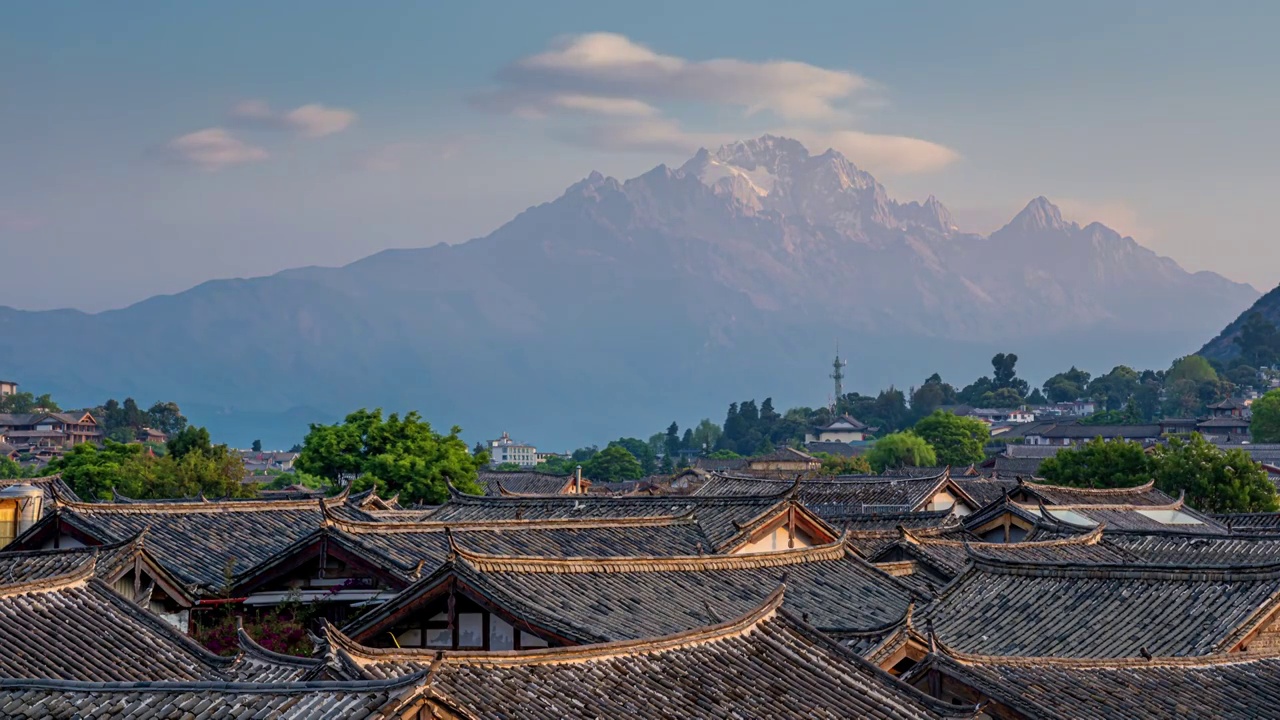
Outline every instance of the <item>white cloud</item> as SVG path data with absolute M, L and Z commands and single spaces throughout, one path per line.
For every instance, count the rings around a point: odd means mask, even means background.
M 247 100 L 239 103 L 232 110 L 230 116 L 232 123 L 243 126 L 291 131 L 307 138 L 317 138 L 341 132 L 352 125 L 357 119 L 356 113 L 347 109 L 329 107 L 319 104 L 308 104 L 286 112 L 274 112 L 266 101 L 259 100 Z
M 550 134 L 567 142 L 610 151 L 689 152 L 754 134 L 760 128 L 735 130 L 721 126 L 711 133 L 688 129 L 666 114 L 672 109 L 698 105 L 740 109 L 744 117 L 763 112 L 786 121 L 788 127 L 776 133 L 799 139 L 816 153 L 832 147 L 872 172 L 903 174 L 934 172 L 960 159 L 959 153 L 935 142 L 897 135 L 867 133 L 849 127 L 856 120 L 852 108 L 864 111 L 885 105 L 870 82 L 855 73 L 791 61 L 754 62 L 736 59 L 693 60 L 661 54 L 618 33 L 593 33 L 560 38 L 548 50 L 515 61 L 497 74 L 498 87 L 474 99 L 478 107 L 546 124 Z
M 660 54 L 623 36 L 611 33 L 593 33 L 562 38 L 546 51 L 517 61 L 500 71 L 498 78 L 502 87 L 480 99 L 482 106 L 512 113 L 546 102 L 546 98 L 568 94 L 605 98 L 627 98 L 643 102 L 684 101 L 743 107 L 748 113 L 771 111 L 786 119 L 839 119 L 846 113 L 836 106 L 845 102 L 856 92 L 869 87 L 868 81 L 851 72 L 826 69 L 800 62 L 786 61 L 753 62 L 734 59 L 716 59 L 698 62 Z
M 815 154 L 832 148 L 849 158 L 851 162 L 874 173 L 903 175 L 936 172 L 958 160 L 960 156 L 956 151 L 934 142 L 910 137 L 868 133 L 850 130 L 832 131 L 815 131 L 798 128 L 779 130 L 776 134 L 793 137 L 803 143 Z
M 172 159 L 210 171 L 214 171 L 231 166 L 264 160 L 269 156 L 266 150 L 241 141 L 222 128 L 214 127 L 201 130 L 175 138 L 165 145 L 166 154 Z
M 456 157 L 462 152 L 467 141 L 464 136 L 431 142 L 400 142 L 387 144 L 364 151 L 355 157 L 355 167 L 360 170 L 385 173 L 395 172 L 419 165 L 427 165 Z

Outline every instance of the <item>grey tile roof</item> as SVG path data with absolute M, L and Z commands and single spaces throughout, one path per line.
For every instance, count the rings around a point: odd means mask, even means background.
M 222 590 L 225 581 L 228 562 L 234 560 L 234 575 L 262 562 L 320 527 L 323 520 L 320 504 L 341 505 L 346 499 L 340 497 L 319 501 L 232 501 L 97 503 L 62 503 L 57 521 L 77 528 L 101 542 L 110 543 L 126 539 L 146 530 L 148 550 L 162 566 L 184 582 L 196 584 L 210 591 Z
M 873 512 L 907 512 L 920 509 L 949 479 L 944 469 L 941 473 L 915 477 L 847 476 L 801 480 L 795 496 L 806 506 L 824 518 L 835 518 L 855 514 L 865 514 Z M 714 475 L 693 494 L 699 496 L 753 495 L 783 492 L 794 485 L 794 481 L 738 477 L 725 475 Z
M 1006 492 L 1017 487 L 1017 480 L 989 477 L 952 477 L 953 481 L 959 486 L 981 507 L 1000 500 Z
M 780 607 L 785 600 L 776 592 L 760 605 L 732 621 L 662 637 L 590 646 L 522 652 L 484 654 L 447 652 L 432 667 L 430 690 L 448 707 L 461 711 L 467 718 L 512 720 L 562 720 L 634 717 L 725 718 L 912 718 L 973 717 L 975 709 L 945 705 L 900 682 Z M 334 633 L 334 644 L 363 670 L 374 677 L 431 663 L 434 653 L 363 648 Z
M 60 720 L 151 720 L 175 718 L 186 720 L 255 720 L 262 717 L 283 720 L 385 720 L 416 716 L 416 708 L 425 702 L 416 696 L 423 676 L 417 675 L 386 681 L 267 684 L 213 682 L 94 683 L 47 680 L 0 680 L 0 713 L 3 717 Z
M 203 680 L 222 679 L 229 660 L 209 653 L 150 613 L 125 600 L 92 575 L 95 568 L 91 557 L 77 570 L 61 576 L 0 587 L 0 678 L 50 678 L 87 681 Z
M 425 517 L 426 521 L 438 523 L 455 523 L 524 520 L 621 520 L 642 518 L 663 519 L 693 518 L 711 544 L 718 547 L 740 535 L 743 526 L 788 501 L 788 491 L 795 486 L 793 482 L 773 487 L 774 493 L 730 496 L 647 496 L 621 497 L 581 496 L 520 497 L 516 496 L 485 497 L 456 494 L 447 503 Z
M 357 638 L 377 633 L 397 612 L 418 602 L 419 598 L 455 578 L 523 620 L 574 643 L 644 638 L 684 631 L 742 613 L 759 604 L 768 590 L 787 577 L 787 607 L 808 615 L 817 627 L 842 631 L 875 629 L 901 620 L 915 596 L 907 587 L 860 559 L 842 542 L 800 549 L 725 556 L 717 555 L 670 558 L 574 558 L 562 559 L 479 555 L 459 546 L 457 558 L 343 631 Z
M 1154 487 L 1154 482 L 1127 488 L 1085 488 L 1055 485 L 1042 482 L 1024 481 L 1020 486 L 1023 490 L 1050 505 L 1112 505 L 1121 504 L 1139 506 L 1164 506 L 1175 502 L 1175 499 Z
M 265 683 L 291 683 L 303 681 L 315 675 L 325 665 L 321 658 L 308 658 L 292 656 L 274 652 L 263 647 L 253 640 L 241 627 L 237 632 L 239 651 L 234 662 L 224 671 L 230 680 L 240 682 Z
M 1275 534 L 1280 535 L 1280 512 L 1261 512 L 1257 513 L 1241 513 L 1219 514 L 1211 515 L 1214 519 L 1227 525 L 1235 532 L 1246 532 L 1252 534 Z
M 1134 658 L 1143 651 L 1166 656 L 1195 656 L 1228 650 L 1267 611 L 1273 609 L 1280 586 L 1280 565 L 1224 571 L 1199 567 L 1013 562 L 976 554 L 973 562 L 921 615 L 917 627 L 932 626 L 942 644 L 961 652 L 990 655 L 1095 658 Z
M 489 470 L 481 470 L 478 474 L 478 482 L 485 490 L 485 495 L 496 496 L 509 494 L 530 495 L 558 495 L 571 480 L 569 476 L 559 476 L 533 472 L 505 472 Z M 584 478 L 584 484 L 590 481 Z
M 1024 716 L 1051 720 L 1077 720 L 1083 718 L 1123 718 L 1129 720 L 1163 720 L 1167 718 L 1217 718 L 1223 720 L 1249 720 L 1274 716 L 1280 704 L 1280 659 L 1236 654 L 1211 658 L 1173 658 L 1094 660 L 1073 660 L 1038 658 L 994 658 L 941 652 L 910 671 L 908 679 L 920 678 L 934 670 Z

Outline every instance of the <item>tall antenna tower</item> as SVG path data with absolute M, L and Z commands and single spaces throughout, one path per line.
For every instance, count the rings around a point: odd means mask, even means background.
M 834 382 L 835 397 L 831 408 L 833 412 L 838 403 L 843 396 L 843 380 L 845 376 L 843 370 L 848 363 L 840 358 L 839 351 L 838 340 L 836 343 L 836 353 L 833 365 L 833 373 L 829 376 Z

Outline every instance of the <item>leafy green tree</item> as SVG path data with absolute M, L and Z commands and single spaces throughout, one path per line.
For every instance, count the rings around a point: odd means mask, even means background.
M 500 464 L 494 469 L 501 472 L 512 472 L 519 471 L 523 468 L 519 464 L 512 462 L 505 462 Z
M 34 477 L 37 471 L 35 467 L 25 468 L 20 464 L 6 457 L 0 457 L 0 479 L 18 479 L 30 477 Z
M 145 414 L 145 422 L 147 426 L 170 435 L 178 433 L 185 429 L 188 425 L 188 419 L 182 414 L 178 404 L 171 402 L 156 402 Z
M 1102 488 L 1131 487 L 1151 481 L 1153 477 L 1153 464 L 1151 458 L 1138 442 L 1119 440 L 1107 441 L 1099 437 L 1074 447 L 1063 449 L 1053 456 L 1044 460 L 1039 469 L 1040 476 L 1053 483 L 1079 487 Z
M 666 430 L 664 437 L 664 455 L 674 461 L 680 455 L 682 446 L 679 430 L 677 423 L 673 421 Z
M 262 443 L 260 439 L 255 439 L 251 445 L 251 451 L 257 453 L 262 451 Z
M 623 437 L 609 443 L 609 446 L 618 446 L 627 450 L 641 465 L 643 476 L 656 472 L 657 465 L 652 446 L 648 443 L 637 438 L 631 438 Z
M 188 427 L 181 432 L 170 438 L 166 444 L 168 454 L 178 460 L 193 452 L 197 452 L 209 456 L 214 452 L 210 434 L 206 428 Z
M 90 500 L 109 500 L 113 490 L 130 498 L 147 499 L 188 497 L 202 494 L 208 497 L 250 497 L 257 493 L 255 487 L 244 483 L 244 467 L 239 457 L 230 453 L 224 445 L 212 446 L 205 451 L 191 450 L 179 458 L 171 454 L 157 458 L 139 444 L 125 444 L 106 440 L 101 448 L 89 443 L 79 445 L 50 464 L 48 471 L 59 473 L 80 497 Z
M 730 450 L 718 450 L 706 456 L 710 459 L 722 460 L 733 459 L 740 459 L 742 456 Z
M 1167 384 L 1183 380 L 1187 380 L 1197 384 L 1210 380 L 1218 380 L 1217 373 L 1207 359 L 1198 355 L 1188 355 L 1175 361 L 1165 376 L 1165 383 Z
M 1032 389 L 1032 393 L 1026 398 L 1026 404 L 1033 406 L 1041 406 L 1049 404 L 1048 399 L 1044 396 L 1039 388 Z
M 1153 451 L 1156 486 L 1172 496 L 1185 491 L 1186 502 L 1201 511 L 1213 513 L 1242 512 L 1271 512 L 1277 509 L 1276 488 L 1261 465 L 1253 461 L 1243 449 L 1234 449 L 1224 452 L 1197 434 L 1193 434 L 1189 439 L 1171 438 L 1167 445 L 1157 446 Z
M 553 456 L 548 458 L 542 463 L 537 466 L 536 470 L 540 473 L 554 475 L 565 476 L 573 474 L 579 464 L 570 457 Z
M 1260 398 L 1252 403 L 1251 437 L 1254 443 L 1280 443 L 1280 390 L 1271 390 Z
M 482 491 L 475 479 L 482 459 L 472 455 L 459 435 L 462 430 L 455 425 L 447 436 L 439 434 L 414 411 L 402 417 L 393 413 L 384 419 L 381 409 L 370 411 L 362 409 L 348 415 L 340 425 L 312 425 L 296 463 L 298 470 L 336 482 L 346 474 L 358 476 L 351 489 L 358 491 L 375 486 L 382 492 L 397 493 L 407 502 L 439 503 L 447 499 L 449 481 L 465 492 L 478 493 Z
M 1030 389 L 1028 383 L 1016 376 L 1016 367 L 1018 356 L 1012 353 L 999 353 L 992 358 L 993 374 L 992 379 L 993 391 L 1004 389 L 1012 390 L 1020 398 L 1025 397 Z
M 960 390 L 957 396 L 957 402 L 972 405 L 980 405 L 984 396 L 990 394 L 996 389 L 990 377 L 980 377 L 974 382 Z
M 1053 376 L 1046 381 L 1043 386 L 1045 394 L 1051 403 L 1068 402 L 1084 397 L 1086 388 L 1090 380 L 1090 374 L 1073 366 L 1067 371 Z
M 716 450 L 723 433 L 721 427 L 708 418 L 704 418 L 694 429 L 691 438 L 692 444 L 689 449 L 702 452 L 712 452 Z
M 988 408 L 1015 408 L 1020 406 L 1024 403 L 1024 399 L 1014 390 L 1010 388 L 1001 388 L 992 392 L 985 393 L 979 400 L 979 404 L 983 407 Z
M 924 438 L 907 431 L 887 435 L 877 441 L 866 456 L 866 460 L 876 472 L 883 472 L 887 469 L 896 469 L 906 467 L 916 467 L 933 466 L 938 463 L 935 451 Z
M 822 461 L 820 472 L 824 475 L 852 475 L 869 474 L 873 471 L 866 458 L 859 456 L 843 456 L 826 453 L 815 453 L 814 456 Z
M 623 446 L 615 444 L 611 444 L 591 458 L 584 468 L 584 473 L 593 480 L 607 482 L 612 482 L 639 479 L 645 475 L 643 469 L 637 458 Z
M 1108 373 L 1093 380 L 1088 386 L 1088 396 L 1107 410 L 1116 411 L 1126 406 L 1138 389 L 1140 382 L 1140 375 L 1134 370 L 1126 366 L 1117 366 Z
M 936 411 L 930 415 L 920 420 L 913 429 L 914 434 L 922 438 L 934 449 L 937 462 L 944 465 L 963 467 L 985 459 L 984 447 L 991 434 L 985 424 L 973 418 L 962 417 L 943 411 Z

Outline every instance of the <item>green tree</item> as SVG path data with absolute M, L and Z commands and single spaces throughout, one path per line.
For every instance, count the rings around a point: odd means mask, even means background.
M 1088 386 L 1088 396 L 1107 410 L 1117 411 L 1126 406 L 1138 389 L 1140 382 L 1139 374 L 1134 370 L 1126 366 L 1117 366 L 1108 373 L 1093 380 Z
M 255 439 L 251 445 L 251 451 L 257 453 L 262 452 L 262 443 L 260 439 Z
M 1217 373 L 1207 359 L 1199 355 L 1188 355 L 1175 361 L 1165 376 L 1166 384 L 1183 380 L 1187 380 L 1197 384 L 1211 380 L 1218 380 Z
M 1009 389 L 1015 392 L 1019 398 L 1025 397 L 1030 389 L 1028 383 L 1016 376 L 1016 367 L 1018 356 L 1012 353 L 999 353 L 992 358 L 993 373 L 992 380 L 993 390 Z
M 611 444 L 591 458 L 584 468 L 584 473 L 593 480 L 607 482 L 612 482 L 639 479 L 645 475 L 640 463 L 634 455 L 621 445 Z
M 914 434 L 925 440 L 935 450 L 937 462 L 944 465 L 963 467 L 985 459 L 984 447 L 991 434 L 985 424 L 973 418 L 962 417 L 943 411 L 936 411 L 930 415 L 920 420 L 913 429 Z
M 691 439 L 692 443 L 690 449 L 699 452 L 714 452 L 723 434 L 721 427 L 708 418 L 704 418 L 693 430 Z
M 1277 509 L 1276 489 L 1262 466 L 1252 460 L 1243 449 L 1235 449 L 1225 452 L 1205 440 L 1197 433 L 1187 439 L 1172 437 L 1167 445 L 1157 446 L 1153 452 L 1156 486 L 1172 496 L 1185 491 L 1186 502 L 1201 511 L 1213 513 L 1244 512 L 1271 512 Z
M 512 462 L 505 462 L 498 465 L 495 470 L 502 472 L 512 472 L 519 471 L 523 468 L 519 464 Z
M 651 444 L 637 438 L 624 437 L 609 443 L 609 446 L 619 446 L 627 450 L 641 465 L 643 476 L 656 472 L 657 464 Z
M 1254 443 L 1280 443 L 1280 390 L 1271 390 L 1260 398 L 1252 403 L 1251 437 Z
M 710 459 L 722 460 L 733 459 L 740 459 L 742 456 L 737 453 L 730 450 L 718 450 L 706 456 Z
M 1043 386 L 1045 394 L 1051 403 L 1068 402 L 1084 397 L 1086 388 L 1090 380 L 1090 374 L 1073 366 L 1067 371 L 1053 376 L 1046 381 Z
M 189 427 L 170 438 L 166 444 L 168 455 L 173 456 L 176 461 L 193 452 L 211 456 L 213 452 L 213 447 L 210 434 L 206 428 Z
M 1013 388 L 1001 388 L 992 392 L 985 393 L 979 400 L 980 406 L 987 408 L 1016 408 L 1020 406 L 1024 403 L 1024 399 Z
M 936 453 L 926 440 L 911 432 L 907 431 L 887 435 L 878 440 L 866 456 L 867 463 L 877 472 L 883 472 L 887 469 L 897 469 L 905 467 L 919 467 L 937 465 Z
M 136 493 L 151 473 L 141 473 L 143 466 L 138 460 L 144 451 L 141 445 L 119 443 L 106 439 L 101 449 L 90 442 L 77 445 L 70 451 L 52 461 L 47 468 L 50 473 L 58 473 L 79 497 L 86 500 L 111 500 L 113 490 L 129 495 L 130 491 Z
M 461 429 L 454 426 L 448 435 L 440 435 L 414 411 L 402 417 L 393 413 L 384 419 L 381 409 L 371 411 L 362 409 L 348 415 L 342 423 L 333 425 L 312 425 L 296 463 L 298 470 L 337 482 L 346 474 L 358 476 L 351 489 L 357 491 L 376 486 L 380 492 L 399 493 L 405 502 L 439 503 L 447 499 L 449 481 L 464 492 L 478 493 L 482 491 L 476 481 L 478 469 L 486 458 L 473 456 L 460 436 Z
M 815 453 L 814 456 L 822 461 L 820 472 L 824 475 L 852 475 L 869 474 L 873 471 L 866 458 L 859 456 L 843 456 L 826 453 Z
M 1044 460 L 1039 469 L 1039 475 L 1053 483 L 1079 487 L 1102 488 L 1131 487 L 1151 481 L 1153 477 L 1153 466 L 1152 459 L 1138 442 L 1119 440 L 1107 441 L 1099 437 L 1072 448 L 1064 448 L 1055 455 Z
M 682 444 L 678 424 L 673 421 L 668 427 L 664 436 L 664 455 L 674 463 L 675 459 L 680 455 Z
M 145 422 L 147 426 L 165 433 L 167 436 L 182 432 L 188 425 L 188 419 L 182 414 L 178 404 L 171 402 L 156 402 L 145 414 Z

